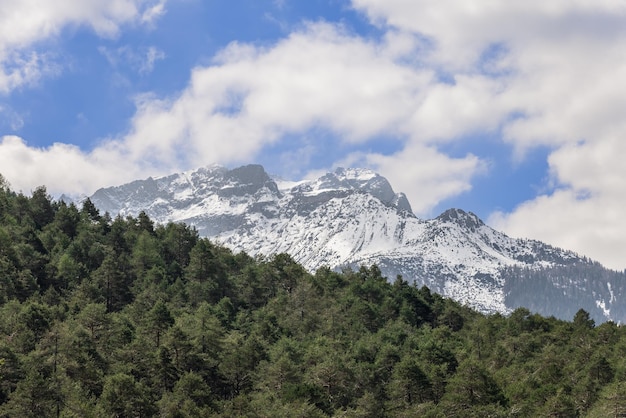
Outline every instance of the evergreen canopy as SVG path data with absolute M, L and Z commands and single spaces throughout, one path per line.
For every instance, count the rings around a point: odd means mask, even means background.
M 389 282 L 376 266 L 338 272 L 323 267 L 311 275 L 286 254 L 254 259 L 244 253 L 236 254 L 199 236 L 193 228 L 182 224 L 155 225 L 146 215 L 123 218 L 100 213 L 88 199 L 81 207 L 52 200 L 43 187 L 36 189 L 30 197 L 13 192 L 0 176 L 0 417 L 199 417 L 234 416 L 263 417 L 487 417 L 593 417 L 620 416 L 626 413 L 626 332 L 611 321 L 596 327 L 586 311 L 579 310 L 571 322 L 542 317 L 520 307 L 509 316 L 485 316 L 398 278 Z

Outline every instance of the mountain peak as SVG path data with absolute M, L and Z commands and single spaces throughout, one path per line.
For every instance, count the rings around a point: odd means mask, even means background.
M 235 181 L 241 184 L 247 184 L 262 185 L 271 180 L 271 179 L 262 166 L 257 164 L 252 164 L 240 167 L 231 170 L 226 173 L 226 177 L 231 181 Z
M 396 193 L 387 179 L 375 172 L 369 169 L 355 168 L 347 168 L 339 167 L 333 172 L 324 175 L 314 182 L 313 188 L 319 190 L 354 190 L 368 193 L 377 198 L 383 203 L 394 207 L 402 211 L 412 213 L 412 209 L 409 202 L 404 193 Z
M 338 177 L 354 180 L 361 181 L 367 181 L 380 175 L 372 170 L 363 168 L 350 168 L 338 167 L 332 174 Z
M 251 195 L 259 191 L 264 188 L 266 188 L 276 195 L 280 195 L 277 185 L 266 172 L 262 165 L 252 164 L 226 171 L 224 174 L 224 184 L 221 188 L 218 194 L 224 197 L 233 196 L 233 195 L 240 196 Z
M 381 176 L 370 170 L 364 169 L 356 169 L 352 168 L 346 169 L 341 167 L 332 172 L 330 172 L 317 179 L 316 184 L 316 188 L 322 190 L 336 189 L 349 190 L 356 190 L 366 188 L 369 183 L 374 179 Z
M 434 219 L 426 221 L 415 217 L 404 194 L 395 192 L 387 179 L 369 169 L 339 168 L 316 179 L 297 182 L 273 181 L 261 165 L 248 165 L 230 170 L 213 166 L 159 178 L 142 180 L 98 191 L 90 198 L 97 207 L 113 214 L 134 215 L 144 211 L 157 222 L 183 222 L 193 225 L 201 236 L 210 238 L 236 251 L 244 251 L 252 256 L 287 253 L 311 272 L 324 265 L 337 269 L 377 264 L 386 277 L 401 276 L 485 312 L 511 312 L 519 301 L 535 301 L 537 292 L 528 292 L 529 280 L 544 293 L 550 290 L 552 297 L 543 314 L 571 316 L 568 311 L 556 311 L 556 299 L 563 306 L 570 306 L 574 301 L 599 318 L 623 320 L 626 315 L 617 302 L 623 293 L 622 277 L 607 276 L 602 283 L 588 281 L 586 272 L 580 278 L 571 279 L 582 266 L 590 267 L 588 262 L 572 254 L 535 241 L 514 239 L 488 227 L 474 214 L 457 208 L 449 209 Z
M 445 211 L 436 218 L 438 220 L 442 222 L 449 222 L 454 223 L 466 229 L 473 231 L 485 225 L 484 223 L 478 216 L 471 212 L 467 212 L 461 209 L 456 208 L 452 208 Z

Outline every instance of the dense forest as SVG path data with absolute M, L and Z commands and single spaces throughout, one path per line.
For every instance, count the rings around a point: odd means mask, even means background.
M 578 301 L 589 313 L 591 318 L 599 323 L 605 320 L 604 308 L 610 308 L 611 318 L 626 318 L 626 304 L 613 302 L 622 300 L 626 292 L 626 272 L 619 272 L 606 269 L 599 263 L 589 261 L 585 263 L 575 263 L 568 265 L 559 265 L 537 269 L 514 267 L 505 268 L 501 274 L 505 282 L 504 289 L 506 305 L 510 307 L 526 307 L 532 311 L 545 315 L 547 311 L 559 318 L 572 318 L 580 307 L 572 305 L 572 300 Z M 597 301 L 603 299 L 611 304 L 607 307 Z M 576 286 L 571 285 L 576 282 Z
M 9 417 L 477 417 L 626 417 L 626 330 L 610 322 L 597 326 L 586 311 L 578 310 L 570 322 L 540 316 L 520 307 L 509 316 L 483 315 L 398 278 L 386 279 L 375 265 L 337 272 L 322 267 L 311 275 L 284 253 L 262 259 L 231 251 L 202 238 L 192 227 L 181 224 L 156 225 L 145 215 L 123 218 L 100 213 L 88 199 L 79 207 L 52 200 L 43 186 L 28 196 L 12 191 L 0 176 L 0 417 Z

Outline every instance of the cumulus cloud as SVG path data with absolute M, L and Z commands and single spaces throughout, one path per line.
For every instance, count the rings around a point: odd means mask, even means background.
M 2 174 L 9 182 L 13 189 L 28 193 L 38 186 L 43 185 L 47 187 L 48 191 L 56 195 L 73 191 L 78 194 L 82 192 L 93 191 L 104 183 L 117 184 L 128 179 L 128 176 L 143 176 L 145 168 L 131 162 L 120 157 L 120 150 L 116 149 L 114 144 L 110 146 L 105 145 L 87 154 L 76 146 L 60 143 L 56 143 L 46 148 L 36 148 L 28 146 L 23 139 L 16 136 L 3 136 L 0 141 L 0 167 L 2 167 Z
M 214 163 L 233 164 L 252 160 L 267 146 L 305 135 L 309 130 L 320 128 L 331 132 L 347 144 L 360 144 L 382 135 L 394 138 L 406 149 L 392 156 L 363 154 L 362 162 L 388 175 L 413 201 L 418 211 L 427 211 L 440 200 L 469 189 L 471 177 L 482 169 L 477 157 L 450 158 L 438 152 L 434 144 L 467 130 L 494 128 L 497 117 L 483 120 L 478 111 L 484 104 L 485 95 L 478 94 L 481 89 L 498 90 L 498 85 L 480 75 L 459 78 L 454 87 L 441 85 L 434 71 L 416 64 L 409 56 L 421 45 L 417 37 L 391 32 L 380 40 L 367 40 L 350 33 L 340 26 L 321 22 L 309 24 L 268 48 L 234 42 L 218 54 L 210 66 L 194 68 L 187 87 L 179 94 L 166 98 L 147 95 L 136 97 L 137 110 L 128 133 L 109 139 L 89 153 L 63 148 L 76 158 L 83 157 L 85 165 L 94 167 L 92 180 L 85 180 L 77 173 L 53 178 L 40 171 L 41 182 L 69 186 L 84 192 L 97 185 L 107 185 L 120 178 L 106 174 L 101 166 L 116 160 L 115 167 L 142 167 L 144 173 L 162 172 Z M 59 143 L 49 149 L 29 150 L 24 143 L 13 138 L 0 145 L 0 150 L 5 156 L 18 151 L 35 158 L 54 157 L 62 147 Z M 306 153 L 324 152 L 313 141 L 309 141 Z M 127 181 L 134 178 L 137 168 L 126 171 Z M 447 106 L 447 114 L 442 113 L 441 106 Z
M 384 155 L 376 153 L 364 155 L 365 164 L 372 167 L 386 176 L 396 190 L 405 192 L 409 198 L 413 211 L 422 215 L 430 215 L 430 211 L 443 200 L 470 190 L 473 177 L 485 173 L 487 168 L 486 163 L 475 156 L 470 154 L 462 158 L 452 158 L 438 151 L 434 147 L 417 144 L 411 144 L 401 151 L 392 155 Z
M 522 204 L 510 213 L 497 212 L 491 216 L 489 222 L 515 236 L 526 236 L 547 241 L 564 248 L 575 250 L 594 259 L 602 261 L 606 266 L 618 270 L 624 269 L 624 231 L 626 227 L 622 208 L 626 206 L 626 198 L 623 179 L 626 178 L 626 167 L 623 163 L 623 157 L 626 153 L 626 144 L 620 136 L 564 146 L 552 153 L 549 160 L 553 180 L 560 186 L 554 193 L 540 196 Z
M 406 144 L 406 150 L 393 156 L 363 155 L 362 161 L 391 178 L 414 202 L 419 214 L 429 210 L 441 200 L 469 189 L 471 177 L 483 168 L 475 155 L 462 159 L 448 158 L 429 145 L 470 130 L 495 129 L 500 110 L 494 109 L 493 118 L 483 118 L 480 109 L 487 104 L 482 89 L 499 90 L 497 84 L 479 75 L 459 78 L 455 87 L 442 86 L 432 70 L 413 65 L 406 60 L 406 53 L 414 51 L 418 43 L 414 37 L 389 36 L 378 42 L 362 39 L 326 22 L 309 25 L 270 48 L 261 48 L 234 43 L 220 53 L 211 66 L 194 69 L 188 88 L 178 97 L 167 101 L 150 98 L 141 101 L 130 135 L 125 139 L 133 156 L 150 154 L 164 160 L 176 155 L 186 158 L 182 165 L 195 166 L 214 161 L 233 163 L 253 159 L 265 146 L 320 126 L 331 131 L 348 144 L 364 143 L 380 135 L 395 137 Z M 307 153 L 313 152 L 309 144 Z
M 140 98 L 132 130 L 125 140 L 133 155 L 138 156 L 150 152 L 161 160 L 173 155 L 183 156 L 191 166 L 211 161 L 234 162 L 249 160 L 265 145 L 274 143 L 287 133 L 298 133 L 319 125 L 325 126 L 353 142 L 365 141 L 375 134 L 398 130 L 395 126 L 409 115 L 419 98 L 412 91 L 430 83 L 432 76 L 429 72 L 420 73 L 399 65 L 378 50 L 385 47 L 354 37 L 329 24 L 312 24 L 302 31 L 293 34 L 270 48 L 261 48 L 234 43 L 223 50 L 211 66 L 194 68 L 188 87 L 178 96 L 168 100 L 150 97 Z M 406 102 L 402 108 L 396 106 L 398 100 Z
M 57 70 L 59 66 L 46 54 L 37 49 L 37 44 L 59 35 L 64 28 L 75 26 L 88 26 L 102 37 L 113 37 L 117 36 L 123 24 L 133 24 L 151 23 L 163 12 L 165 1 L 141 0 L 60 0 L 52 2 L 44 2 L 33 0 L 24 0 L 17 2 L 0 2 L 0 93 L 6 94 L 17 88 L 35 83 L 43 76 Z
M 513 3 L 504 1 L 456 0 L 443 0 L 435 2 L 423 0 L 352 0 L 353 6 L 368 15 L 372 21 L 383 26 L 390 26 L 409 32 L 418 33 L 427 39 L 430 45 L 430 61 L 455 72 L 473 68 L 484 58 L 483 54 L 495 46 L 504 46 L 508 49 L 533 49 L 539 44 L 553 44 L 576 39 L 581 40 L 593 38 L 611 41 L 616 31 L 623 31 L 623 20 L 626 13 L 626 5 L 618 0 L 607 0 L 603 1 L 583 0 L 574 2 L 566 0 L 556 0 L 549 2 L 534 0 Z
M 455 78 L 469 74 L 485 74 L 491 82 L 501 81 L 496 88 L 477 88 L 484 117 L 500 125 L 503 140 L 513 145 L 519 159 L 531 147 L 548 146 L 552 151 L 549 157 L 550 177 L 554 190 L 522 204 L 510 213 L 495 213 L 489 221 L 513 235 L 541 239 L 591 256 L 614 268 L 623 269 L 626 264 L 619 249 L 626 247 L 626 237 L 618 231 L 626 231 L 626 218 L 619 216 L 619 208 L 625 204 L 622 183 L 625 167 L 619 157 L 625 151 L 622 143 L 626 125 L 622 112 L 626 105 L 626 97 L 621 93 L 626 87 L 626 56 L 622 53 L 626 47 L 626 4 L 616 0 L 571 2 L 564 0 L 547 2 L 536 0 L 515 3 L 500 1 L 487 2 L 447 0 L 435 2 L 400 0 L 352 0 L 353 5 L 383 27 L 390 27 L 424 37 L 430 46 L 428 60 L 433 67 L 442 69 Z
M 488 220 L 490 224 L 505 231 L 514 236 L 538 239 L 566 249 L 572 250 L 601 262 L 607 267 L 620 271 L 624 269 L 624 220 L 620 208 L 626 203 L 623 198 L 606 194 L 582 195 L 571 189 L 562 189 L 548 195 L 543 195 L 523 203 L 511 213 L 495 212 Z

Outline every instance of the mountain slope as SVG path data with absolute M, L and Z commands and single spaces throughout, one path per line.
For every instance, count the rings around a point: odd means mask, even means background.
M 340 168 L 317 179 L 297 183 L 272 180 L 260 165 L 250 165 L 231 170 L 214 166 L 154 179 L 139 180 L 125 185 L 98 190 L 90 199 L 100 210 L 115 214 L 136 216 L 142 210 L 157 222 L 184 222 L 194 225 L 202 236 L 207 236 L 237 251 L 245 251 L 252 255 L 265 255 L 286 252 L 311 271 L 323 266 L 338 268 L 377 264 L 385 275 L 393 279 L 397 274 L 418 285 L 426 285 L 434 291 L 486 312 L 506 313 L 519 306 L 528 306 L 533 299 L 532 288 L 522 285 L 529 271 L 539 272 L 568 267 L 569 282 L 539 279 L 556 289 L 552 300 L 532 307 L 542 314 L 559 316 L 558 312 L 571 312 L 559 305 L 582 307 L 600 321 L 608 319 L 622 321 L 626 318 L 614 316 L 621 309 L 613 309 L 620 299 L 615 293 L 616 288 L 621 293 L 622 286 L 612 282 L 624 280 L 623 274 L 617 273 L 596 286 L 593 295 L 571 300 L 569 295 L 584 294 L 584 284 L 575 276 L 583 267 L 594 264 L 571 252 L 555 248 L 537 241 L 513 239 L 489 227 L 473 214 L 457 209 L 450 209 L 430 221 L 415 217 L 405 194 L 396 193 L 385 178 L 369 170 Z

